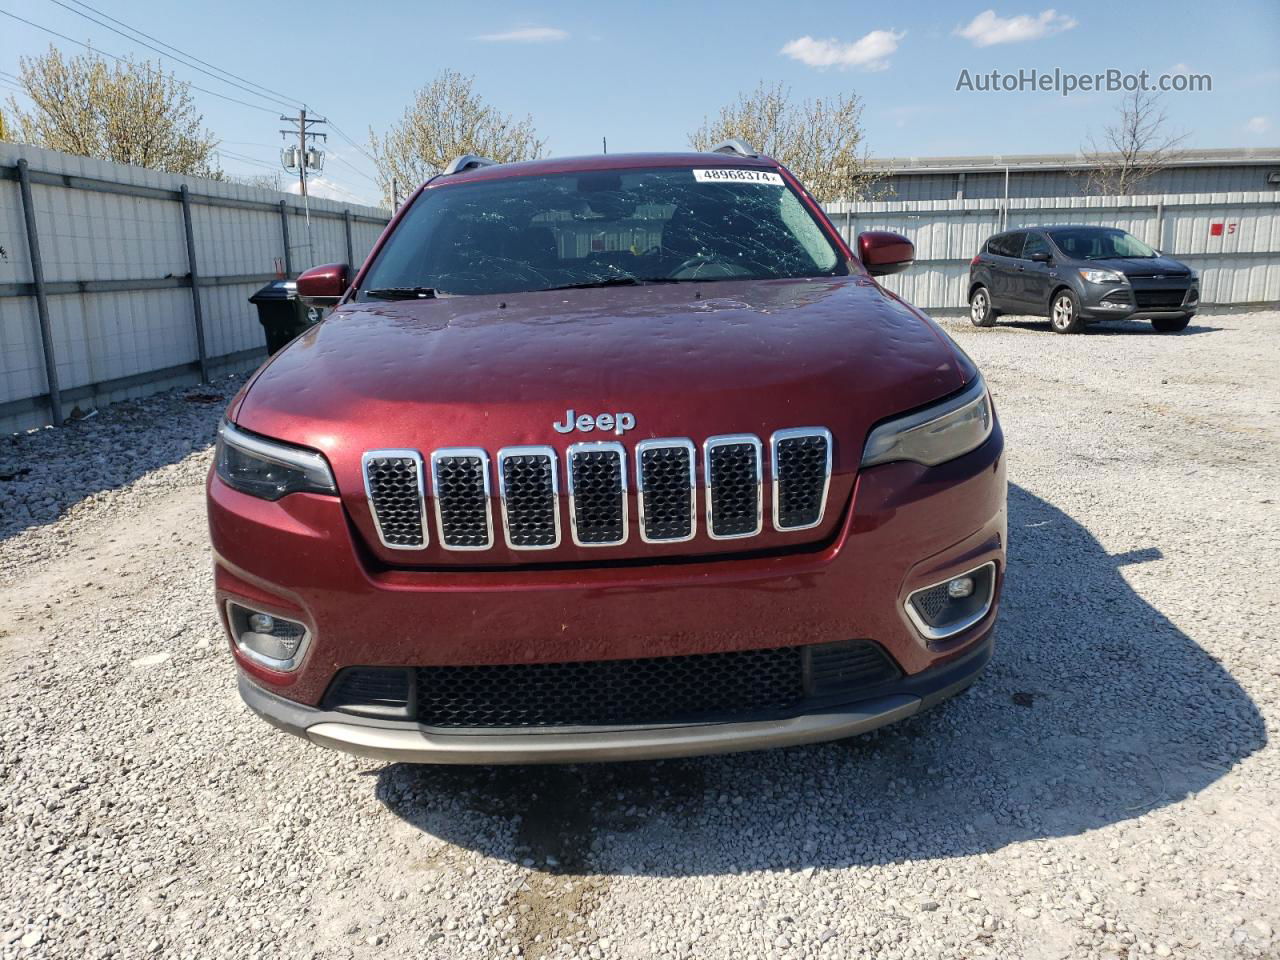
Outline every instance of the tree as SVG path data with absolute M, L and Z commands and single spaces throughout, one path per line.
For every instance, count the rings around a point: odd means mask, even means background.
M 399 121 L 380 139 L 370 128 L 370 143 L 378 170 L 378 179 L 388 206 L 393 200 L 393 179 L 401 192 L 413 189 L 442 170 L 455 158 L 464 154 L 477 154 L 501 163 L 540 158 L 544 154 L 545 140 L 539 139 L 530 117 L 520 120 L 498 111 L 473 91 L 474 78 L 446 69 L 429 84 L 419 90 Z
M 726 139 L 739 138 L 788 167 L 819 201 L 856 199 L 867 194 L 877 177 L 869 171 L 861 124 L 862 100 L 854 93 L 793 103 L 789 89 L 780 84 L 770 87 L 762 83 L 753 91 L 740 95 L 737 102 L 723 108 L 716 119 L 704 119 L 703 125 L 688 137 L 690 145 L 698 150 L 708 150 Z
M 218 141 L 202 124 L 203 120 L 191 99 L 189 86 L 149 61 L 138 63 L 129 58 L 110 65 L 92 53 L 65 59 L 53 45 L 44 56 L 20 58 L 19 80 L 34 109 L 25 112 L 11 95 L 8 102 L 14 119 L 12 133 L 21 141 L 64 152 L 163 171 L 209 177 L 221 176 L 211 160 Z
M 1092 135 L 1081 151 L 1089 167 L 1079 174 L 1085 177 L 1087 192 L 1111 195 L 1131 195 L 1137 192 L 1141 184 L 1152 176 L 1168 167 L 1182 155 L 1180 148 L 1187 138 L 1187 134 L 1175 134 L 1168 130 L 1168 117 L 1157 94 L 1145 91 L 1136 91 L 1125 96 L 1119 108 L 1119 122 L 1104 127 L 1101 146 Z

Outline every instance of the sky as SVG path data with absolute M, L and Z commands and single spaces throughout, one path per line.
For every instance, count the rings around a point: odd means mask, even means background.
M 446 67 L 475 76 L 476 91 L 501 111 L 532 118 L 551 155 L 598 153 L 607 137 L 609 152 L 681 149 L 703 120 L 760 83 L 783 83 L 796 99 L 856 94 L 864 100 L 863 124 L 868 150 L 878 157 L 1072 153 L 1114 119 L 1122 92 L 1033 90 L 986 92 L 978 76 L 1033 70 L 1088 75 L 1110 70 L 1152 77 L 1208 74 L 1213 89 L 1163 94 L 1170 125 L 1193 148 L 1280 146 L 1280 2 L 1053 2 L 849 3 L 546 2 L 461 4 L 376 0 L 364 3 L 223 0 L 216 4 L 161 4 L 130 0 L 0 0 L 1 9 L 110 54 L 156 59 L 157 53 L 108 29 L 110 17 L 254 84 L 248 92 L 169 59 L 163 62 L 181 78 L 244 103 L 193 90 L 207 126 L 222 140 L 220 163 L 229 174 L 249 175 L 279 172 L 280 112 L 295 112 L 256 89 L 263 86 L 331 120 L 326 168 L 312 191 L 363 203 L 379 198 L 367 149 L 369 128 L 381 133 L 399 118 L 415 91 Z M 0 14 L 0 101 L 12 93 L 20 56 L 42 53 L 51 42 L 72 53 L 76 44 Z

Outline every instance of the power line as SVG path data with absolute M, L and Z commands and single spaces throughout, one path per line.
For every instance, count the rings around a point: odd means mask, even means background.
M 356 167 L 344 158 L 330 150 L 329 156 L 346 166 L 353 172 L 369 181 L 371 183 L 378 185 L 378 181 L 373 177 Z
M 257 83 L 247 78 L 213 64 L 157 38 L 131 25 L 111 16 L 81 0 L 71 0 L 78 6 L 83 7 L 104 18 L 187 58 L 267 93 L 283 98 L 280 102 L 290 105 L 297 105 L 302 103 L 301 99 L 291 97 L 281 92 Z
M 0 14 L 45 32 L 51 35 L 84 48 L 95 54 L 107 57 L 118 62 L 129 62 L 124 58 L 110 53 L 12 13 L 6 10 L 0 9 Z M 234 103 L 264 112 L 274 114 L 276 110 L 256 104 L 250 103 L 224 94 L 191 84 L 186 84 L 192 89 Z
M 60 0 L 49 0 L 54 4 L 68 11 L 107 29 L 116 34 L 132 42 L 137 43 L 156 53 L 163 58 L 174 60 L 182 65 L 262 99 L 272 100 L 287 106 L 295 106 L 289 101 L 262 94 L 243 84 L 221 77 L 210 71 L 165 52 L 157 47 L 129 35 L 118 29 L 64 3 Z
M 334 122 L 329 121 L 329 124 L 340 137 L 374 164 L 377 165 L 377 160 L 372 155 L 349 136 Z

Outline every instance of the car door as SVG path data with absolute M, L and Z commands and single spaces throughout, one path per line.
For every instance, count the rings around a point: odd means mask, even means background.
M 993 237 L 989 248 L 993 254 L 991 266 L 992 286 L 991 290 L 993 307 L 1005 311 L 1019 305 L 1016 280 L 1018 259 L 1024 239 L 1023 232 L 1014 232 Z
M 1037 253 L 1052 257 L 1052 250 L 1045 235 L 1038 231 L 1029 231 L 1026 236 L 1019 262 L 1020 298 L 1023 305 L 1038 312 L 1046 310 L 1053 270 L 1051 262 L 1032 259 Z

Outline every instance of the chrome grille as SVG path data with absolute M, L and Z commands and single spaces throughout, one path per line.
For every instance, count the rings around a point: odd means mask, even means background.
M 757 535 L 762 529 L 762 507 L 761 442 L 756 436 L 743 434 L 708 438 L 705 445 L 705 467 L 707 491 L 707 520 L 709 535 L 714 539 L 732 539 Z
M 434 451 L 431 458 L 432 478 L 437 526 L 442 546 L 450 550 L 485 550 L 493 545 L 488 455 L 484 450 L 473 448 L 453 448 Z
M 363 454 L 362 465 L 366 495 L 379 539 L 388 549 L 415 550 L 424 548 L 428 542 L 423 483 L 422 457 L 414 450 L 380 450 Z
M 497 457 L 499 486 L 505 541 L 514 550 L 552 549 L 560 543 L 557 462 L 555 451 L 549 447 L 513 447 L 500 450 Z
M 603 546 L 623 543 L 627 539 L 628 525 L 626 489 L 625 450 L 618 442 L 574 444 L 567 450 L 570 516 L 574 542 L 580 546 Z
M 636 446 L 637 497 L 641 538 L 646 542 L 680 542 L 692 539 L 696 531 L 696 482 L 695 449 L 691 441 L 684 439 L 644 440 Z
M 832 462 L 831 434 L 823 428 L 800 428 L 775 432 L 770 440 L 773 478 L 773 521 L 775 529 L 782 531 L 807 529 L 820 524 L 824 513 Z

